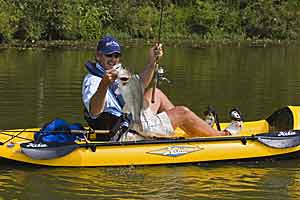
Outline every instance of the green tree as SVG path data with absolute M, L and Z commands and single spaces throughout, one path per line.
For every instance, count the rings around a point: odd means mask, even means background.
M 299 28 L 299 3 L 296 3 L 296 1 L 287 1 L 261 0 L 255 0 L 247 5 L 243 12 L 243 25 L 244 23 L 246 33 L 249 38 L 260 38 L 283 39 L 296 39 L 296 33 Z
M 17 26 L 19 22 L 22 15 L 21 11 L 20 11 L 14 3 L 13 1 L 5 0 L 0 0 L 0 34 L 3 37 L 7 40 L 12 39 L 13 36 L 17 29 Z
M 43 2 L 43 8 L 45 11 L 45 16 L 44 14 L 42 21 L 43 19 L 44 26 L 43 37 L 49 40 L 58 39 L 64 39 L 65 37 L 64 33 L 69 31 L 70 29 L 71 31 L 71 19 L 69 13 L 71 9 L 71 1 L 67 0 L 48 0 Z
M 31 40 L 36 40 L 41 39 L 41 35 L 43 30 L 43 25 L 41 20 L 44 15 L 43 10 L 43 6 L 39 0 L 30 0 L 18 1 L 14 0 L 16 5 L 20 11 L 22 13 L 17 26 L 17 30 L 16 30 L 14 35 L 16 39 Z
M 90 5 L 86 4 L 81 4 L 80 8 L 79 17 L 80 15 L 79 23 L 80 37 L 86 40 L 92 39 L 96 39 L 100 36 L 105 33 L 105 31 L 111 22 L 112 18 L 110 13 L 108 7 L 105 6 L 101 4 L 97 4 L 95 3 Z
M 98 38 L 105 34 L 112 34 L 120 38 L 135 38 L 152 39 L 156 37 L 158 32 L 160 16 L 161 0 L 70 0 L 0 0 L 0 38 L 30 40 L 39 40 L 74 39 L 93 40 Z M 225 38 L 234 39 L 254 39 L 258 38 L 267 39 L 299 39 L 300 27 L 300 0 L 294 0 L 186 0 L 163 0 L 164 8 L 163 25 L 162 29 L 164 38 L 173 39 L 183 38 L 186 39 L 192 38 L 205 39 L 221 39 Z
M 211 37 L 212 34 L 213 36 L 213 31 L 216 30 L 218 24 L 219 16 L 218 10 L 216 8 L 216 4 L 213 4 L 208 1 L 202 0 L 196 0 L 195 5 L 190 6 L 189 9 L 190 10 L 189 15 L 186 20 L 186 25 L 190 34 L 196 34 L 201 35 L 201 36 L 206 38 Z

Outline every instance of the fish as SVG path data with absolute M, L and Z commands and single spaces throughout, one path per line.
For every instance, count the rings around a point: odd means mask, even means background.
M 129 124 L 129 128 L 138 132 L 142 132 L 143 128 L 141 120 L 141 113 L 143 112 L 144 106 L 144 88 L 142 80 L 141 80 L 137 74 L 135 74 L 131 75 L 129 71 L 124 68 L 122 68 L 118 70 L 118 78 L 120 82 L 119 85 L 119 91 L 123 98 L 125 102 L 125 104 L 123 107 L 122 112 L 131 116 L 131 123 Z
M 145 110 L 149 108 L 149 104 L 144 98 L 144 85 L 141 79 L 138 74 L 132 74 L 126 69 L 121 66 L 118 70 L 118 76 L 119 86 L 118 91 L 122 96 L 126 104 L 123 107 L 122 112 L 129 115 L 130 117 L 129 131 L 122 135 L 119 141 L 135 141 L 156 138 L 168 138 L 165 134 L 153 132 L 147 131 L 149 130 L 144 130 L 141 118 L 145 115 Z

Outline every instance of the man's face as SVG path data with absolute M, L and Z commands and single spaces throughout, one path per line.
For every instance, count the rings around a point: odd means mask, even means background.
M 121 55 L 117 53 L 110 54 L 106 55 L 100 52 L 97 52 L 96 54 L 96 58 L 99 63 L 105 68 L 103 69 L 109 70 L 107 69 L 112 69 L 112 67 L 120 62 L 120 57 Z

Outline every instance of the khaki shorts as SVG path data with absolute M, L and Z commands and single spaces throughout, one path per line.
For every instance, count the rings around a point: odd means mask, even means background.
M 174 131 L 173 127 L 169 118 L 166 112 L 162 112 L 158 114 L 154 114 L 149 107 L 141 113 L 141 121 L 143 126 L 144 132 L 149 132 L 160 133 L 160 134 L 168 136 L 173 135 Z

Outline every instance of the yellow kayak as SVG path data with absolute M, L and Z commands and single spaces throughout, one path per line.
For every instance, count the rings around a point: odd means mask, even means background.
M 271 116 L 266 119 L 254 121 L 244 122 L 243 129 L 239 136 L 200 137 L 196 138 L 187 138 L 184 132 L 180 129 L 176 129 L 176 137 L 161 139 L 130 142 L 116 142 L 86 141 L 73 144 L 53 145 L 39 144 L 33 143 L 33 138 L 34 132 L 39 131 L 40 128 L 4 130 L 0 132 L 0 158 L 37 165 L 54 166 L 90 167 L 93 166 L 115 166 L 138 165 L 176 164 L 181 163 L 195 163 L 204 162 L 249 159 L 256 159 L 297 155 L 300 150 L 300 131 L 298 131 L 300 124 L 300 106 L 288 106 L 275 111 Z M 229 123 L 221 123 L 222 130 Z M 45 155 L 52 155 L 49 157 L 42 157 Z

